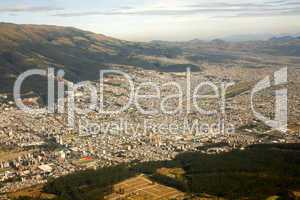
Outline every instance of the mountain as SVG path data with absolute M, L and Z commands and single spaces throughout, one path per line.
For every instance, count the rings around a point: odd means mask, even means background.
M 154 70 L 160 72 L 184 72 L 188 66 L 193 71 L 200 71 L 203 63 L 209 63 L 223 65 L 227 64 L 240 66 L 251 67 L 282 65 L 284 59 L 284 64 L 293 64 L 298 63 L 300 55 L 300 40 L 296 38 L 275 38 L 265 41 L 235 42 L 230 42 L 219 39 L 208 42 L 196 39 L 184 42 L 177 42 L 155 41 L 147 43 L 125 41 L 103 35 L 77 29 L 70 27 L 64 27 L 40 25 L 21 25 L 5 23 L 0 23 L 0 93 L 12 93 L 15 80 L 23 72 L 30 69 L 46 69 L 52 66 L 55 70 L 62 69 L 65 71 L 65 79 L 75 82 L 86 80 L 99 80 L 99 70 L 112 68 L 116 66 L 120 68 L 124 67 L 139 68 L 149 70 Z M 31 77 L 24 82 L 23 93 L 33 93 L 40 96 L 46 93 L 47 86 L 45 77 Z M 283 59 L 280 57 L 289 57 Z
M 272 37 L 270 40 L 270 41 L 279 42 L 287 42 L 299 39 L 300 37 L 292 36 L 287 35 L 287 36 Z
M 289 64 L 290 61 L 292 65 L 296 63 L 294 62 L 299 59 L 300 55 L 300 42 L 299 37 L 289 36 L 283 36 L 279 37 L 274 37 L 270 39 L 263 41 L 232 42 L 227 41 L 222 39 L 216 39 L 209 41 L 194 40 L 182 42 L 170 42 L 156 41 L 151 43 L 155 44 L 165 46 L 172 48 L 180 48 L 187 58 L 195 62 L 201 61 L 205 61 L 209 63 L 216 63 L 220 64 L 229 63 L 233 64 L 240 63 L 241 60 L 247 62 L 247 63 L 252 62 L 251 66 L 257 66 L 261 64 L 261 60 L 264 63 L 271 63 L 276 64 L 275 60 L 281 60 L 286 59 L 282 57 L 288 57 L 292 60 L 283 64 Z M 283 63 L 277 63 L 281 65 Z
M 173 71 L 172 67 L 158 63 L 145 61 L 144 57 L 151 56 L 158 56 L 170 58 L 176 57 L 180 53 L 180 49 L 163 47 L 148 43 L 139 43 L 120 40 L 103 35 L 80 30 L 75 28 L 67 27 L 36 25 L 20 25 L 4 23 L 0 23 L 0 81 L 1 87 L 0 92 L 12 92 L 12 87 L 18 75 L 29 69 L 46 69 L 49 67 L 65 70 L 65 78 L 70 81 L 93 80 L 99 79 L 99 69 L 108 69 L 115 65 L 129 65 L 147 69 Z M 27 80 L 22 91 L 29 92 L 34 88 L 35 92 L 39 93 L 44 91 L 46 86 L 44 78 L 36 77 Z
M 299 33 L 295 34 L 274 34 L 266 33 L 264 34 L 248 34 L 234 35 L 223 37 L 222 40 L 224 40 L 228 42 L 241 42 L 258 41 L 267 41 L 271 39 L 278 38 L 290 37 L 294 38 L 299 37 L 300 34 Z
M 261 41 L 259 40 L 264 41 L 268 40 L 273 37 L 274 37 L 274 34 L 244 34 L 240 35 L 234 35 L 223 37 L 222 39 L 228 42 L 240 42 L 257 41 Z

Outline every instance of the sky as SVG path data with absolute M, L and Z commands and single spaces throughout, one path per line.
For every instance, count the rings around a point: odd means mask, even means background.
M 166 40 L 171 41 L 178 41 L 196 39 L 208 39 L 221 38 L 232 35 L 240 35 L 293 34 L 300 33 L 300 0 L 181 0 L 0 0 L 0 21 L 22 24 L 44 24 L 64 26 L 70 26 L 122 39 L 136 41 Z

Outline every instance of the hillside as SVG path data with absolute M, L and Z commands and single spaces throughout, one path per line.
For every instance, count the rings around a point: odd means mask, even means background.
M 161 45 L 172 48 L 181 48 L 184 53 L 188 59 L 195 62 L 204 61 L 210 63 L 224 64 L 228 64 L 233 66 L 238 65 L 246 67 L 252 67 L 257 68 L 261 66 L 264 67 L 270 67 L 276 65 L 288 64 L 292 66 L 299 63 L 300 49 L 300 39 L 297 37 L 285 37 L 283 38 L 273 38 L 267 41 L 232 42 L 229 42 L 218 39 L 213 40 L 209 42 L 195 39 L 190 41 L 182 42 L 176 42 L 154 41 L 151 43 Z
M 5 92 L 12 93 L 12 86 L 17 76 L 26 70 L 36 68 L 45 69 L 51 66 L 57 69 L 64 69 L 66 73 L 66 79 L 74 82 L 84 80 L 95 80 L 99 79 L 99 70 L 109 68 L 115 64 L 122 65 L 130 65 L 147 69 L 162 70 L 172 71 L 172 68 L 167 65 L 161 66 L 159 62 L 147 62 L 142 58 L 145 56 L 158 56 L 172 58 L 179 54 L 180 50 L 172 48 L 166 48 L 152 44 L 128 42 L 97 34 L 68 27 L 64 27 L 37 25 L 20 25 L 1 23 L 0 26 L 0 82 L 1 86 L 0 93 Z M 27 81 L 23 92 L 31 91 L 34 88 L 36 92 L 44 92 L 46 84 L 33 84 L 37 81 L 44 81 L 36 78 Z
M 122 68 L 122 66 L 152 70 L 163 72 L 184 72 L 188 66 L 194 71 L 202 70 L 202 65 L 207 63 L 227 67 L 238 66 L 236 67 L 255 68 L 280 66 L 295 66 L 299 63 L 300 49 L 300 40 L 297 38 L 273 38 L 268 41 L 230 43 L 217 39 L 210 42 L 206 42 L 199 40 L 193 40 L 186 42 L 173 42 L 155 41 L 148 43 L 132 42 L 120 40 L 103 35 L 68 27 L 64 27 L 40 25 L 20 25 L 4 23 L 0 23 L 0 93 L 11 93 L 15 81 L 19 74 L 29 69 L 45 69 L 50 66 L 56 69 L 65 69 L 65 79 L 75 82 L 85 80 L 99 80 L 99 69 L 107 69 L 117 66 Z M 32 77 L 24 83 L 23 93 L 25 93 L 33 91 L 41 95 L 45 94 L 46 86 L 45 79 L 38 77 Z

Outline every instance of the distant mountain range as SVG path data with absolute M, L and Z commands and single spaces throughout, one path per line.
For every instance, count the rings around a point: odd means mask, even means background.
M 281 42 L 279 41 L 285 42 L 297 40 L 300 40 L 300 36 L 280 36 L 278 37 L 273 37 L 269 40 L 272 41 L 278 41 Z
M 257 66 L 259 62 L 275 63 L 275 61 L 269 56 L 284 56 L 295 57 L 292 62 L 296 62 L 300 55 L 300 39 L 293 36 L 279 37 L 275 37 L 267 41 L 258 41 L 233 43 L 218 39 L 208 42 L 197 40 L 193 40 L 186 42 L 177 42 L 155 41 L 147 43 L 133 42 L 125 41 L 98 34 L 69 27 L 65 27 L 38 25 L 20 25 L 5 23 L 0 23 L 0 93 L 11 93 L 16 78 L 24 71 L 35 68 L 46 69 L 50 66 L 57 70 L 61 69 L 65 70 L 66 79 L 75 82 L 85 80 L 97 80 L 99 77 L 99 69 L 108 69 L 114 67 L 130 66 L 148 70 L 153 70 L 163 72 L 184 72 L 188 66 L 193 70 L 200 70 L 202 62 L 223 64 L 224 63 L 240 64 L 243 59 L 248 66 Z M 34 92 L 40 94 L 45 92 L 46 85 L 45 78 L 35 77 L 27 80 L 22 91 L 27 92 Z M 268 58 L 257 59 L 268 54 Z
M 224 40 L 228 42 L 240 42 L 257 41 L 265 41 L 269 40 L 273 38 L 279 38 L 290 37 L 295 38 L 300 37 L 300 33 L 296 34 L 281 34 L 277 35 L 273 34 L 253 34 L 235 35 L 229 36 L 221 38 L 223 40 Z

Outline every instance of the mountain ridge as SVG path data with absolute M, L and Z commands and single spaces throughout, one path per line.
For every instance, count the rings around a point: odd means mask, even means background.
M 208 42 L 196 39 L 190 41 L 182 42 L 153 41 L 148 43 L 144 42 L 133 42 L 121 40 L 101 34 L 97 34 L 71 27 L 66 27 L 47 25 L 21 25 L 9 23 L 0 23 L 0 84 L 2 85 L 0 93 L 12 93 L 13 86 L 16 79 L 20 74 L 29 69 L 46 69 L 51 66 L 56 70 L 63 69 L 66 73 L 65 78 L 70 81 L 75 82 L 87 80 L 99 80 L 99 70 L 104 69 L 110 69 L 114 66 L 129 66 L 149 70 L 153 70 L 161 72 L 184 72 L 188 66 L 194 71 L 200 71 L 203 63 L 240 65 L 242 61 L 246 67 L 265 65 L 266 62 L 268 66 L 277 65 L 282 65 L 282 62 L 276 61 L 281 57 L 288 57 L 293 65 L 299 60 L 300 54 L 300 40 L 296 38 L 287 40 L 277 40 L 242 42 L 233 43 L 218 39 Z M 46 81 L 42 76 L 38 78 L 28 79 L 24 85 L 23 92 L 45 93 Z M 286 64 L 288 58 L 284 58 Z
M 45 25 L 21 25 L 6 23 L 0 23 L 0 84 L 3 86 L 0 92 L 12 92 L 12 86 L 18 75 L 27 70 L 35 68 L 42 69 L 46 69 L 51 66 L 57 70 L 62 68 L 66 73 L 66 79 L 71 81 L 94 80 L 98 79 L 100 69 L 109 69 L 111 64 L 130 65 L 143 68 L 159 70 L 159 66 L 149 63 L 135 57 L 137 55 L 144 55 L 173 57 L 178 54 L 178 50 L 161 47 L 145 43 L 137 43 L 120 40 L 100 34 L 80 30 L 75 28 Z M 39 91 L 44 90 L 44 88 L 33 87 L 35 81 L 45 81 L 40 80 L 28 80 L 24 92 L 29 92 L 31 88 L 35 88 Z

